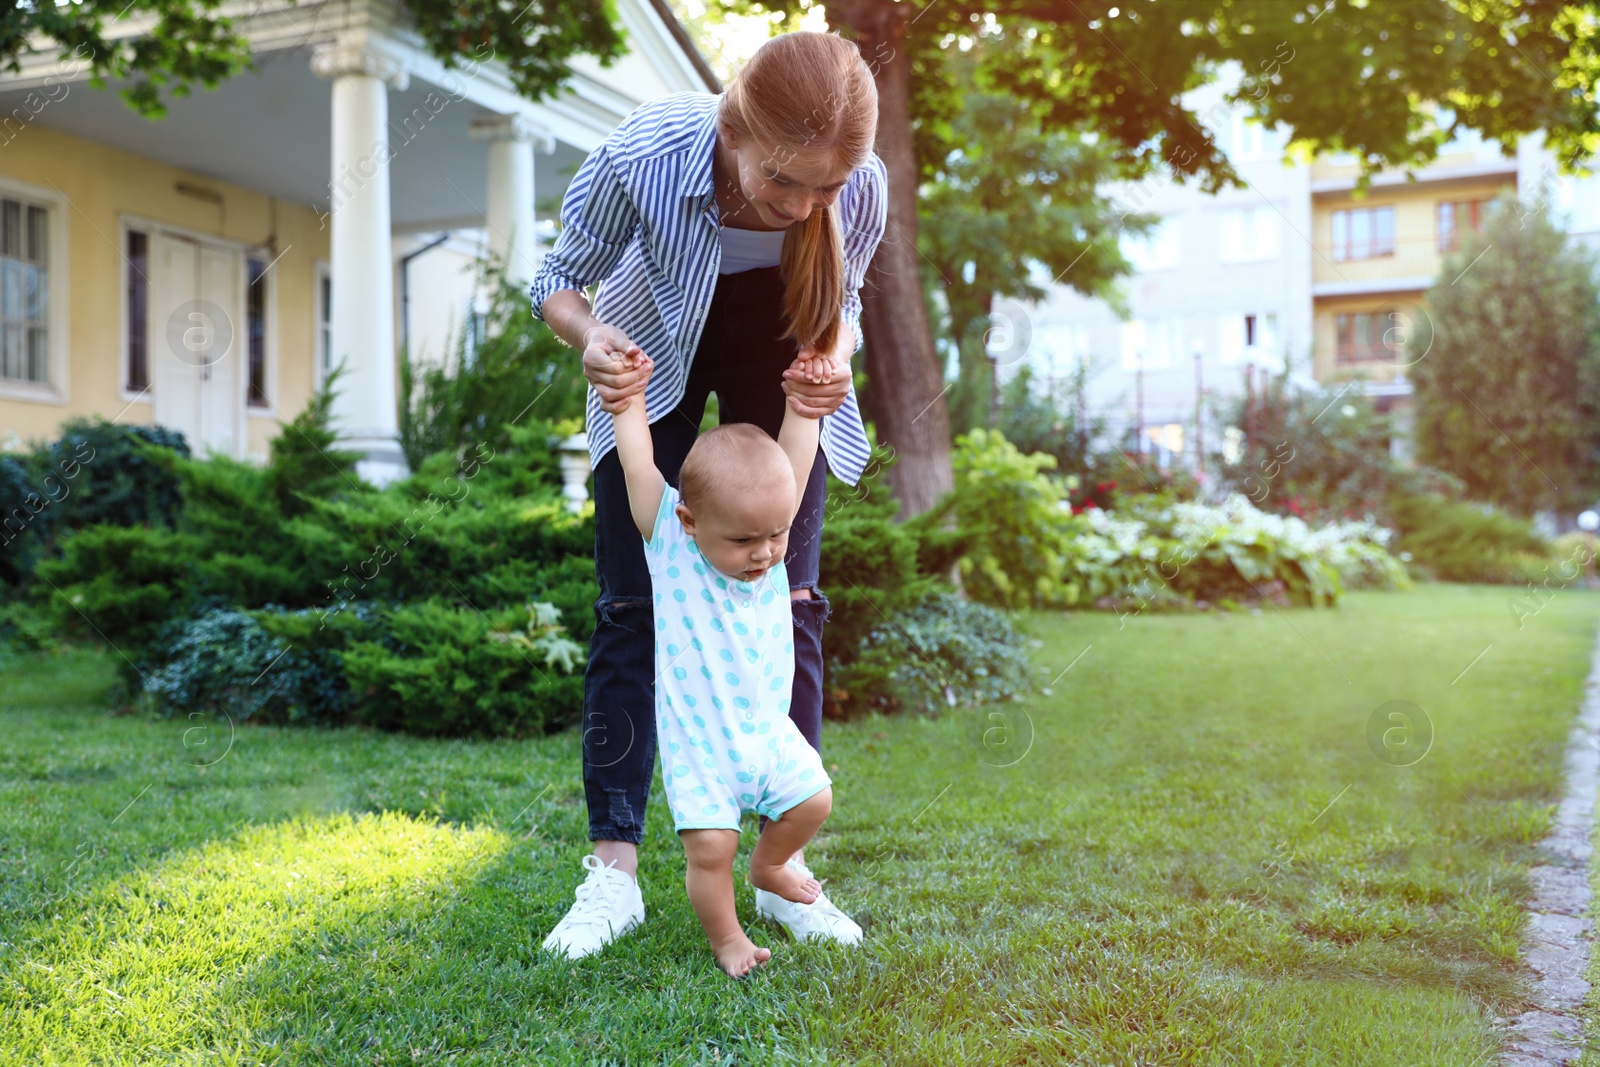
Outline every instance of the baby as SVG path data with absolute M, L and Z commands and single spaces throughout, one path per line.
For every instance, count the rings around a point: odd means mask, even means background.
M 743 812 L 756 812 L 770 819 L 749 860 L 749 883 L 796 903 L 811 904 L 821 892 L 820 884 L 785 865 L 808 843 L 831 811 L 831 782 L 818 755 L 788 718 L 794 664 L 792 615 L 785 557 L 789 535 L 819 444 L 819 421 L 800 415 L 790 397 L 777 442 L 752 424 L 723 424 L 699 437 L 682 464 L 679 490 L 668 485 L 657 467 L 642 392 L 613 416 L 617 449 L 652 580 L 656 631 L 655 703 L 663 783 L 687 860 L 686 891 L 723 970 L 740 978 L 772 955 L 746 937 L 736 914 L 732 870 Z M 795 363 L 811 381 L 827 381 L 829 360 L 818 358 Z M 634 347 L 618 358 L 629 370 L 649 365 L 648 357 Z

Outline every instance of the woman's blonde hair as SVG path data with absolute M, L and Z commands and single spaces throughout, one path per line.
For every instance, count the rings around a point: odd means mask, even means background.
M 717 121 L 741 140 L 750 139 L 775 153 L 773 174 L 791 159 L 825 157 L 832 169 L 859 168 L 871 157 L 876 132 L 877 94 L 873 76 L 856 44 L 830 32 L 798 31 L 771 38 L 746 62 L 724 92 Z M 826 353 L 834 350 L 842 324 L 845 270 L 842 232 L 834 207 L 812 211 L 805 221 L 789 226 L 780 256 L 780 276 L 784 281 L 783 313 L 788 326 L 783 336 Z

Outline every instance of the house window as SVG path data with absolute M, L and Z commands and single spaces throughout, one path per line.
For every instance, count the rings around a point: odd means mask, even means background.
M 247 405 L 265 408 L 269 404 L 266 389 L 266 281 L 264 275 L 267 264 L 263 259 L 251 256 L 246 259 L 249 282 L 246 297 L 248 353 Z
M 1394 206 L 1336 210 L 1332 217 L 1332 258 L 1336 261 L 1356 260 L 1394 255 L 1395 211 Z
M 1223 262 L 1237 262 L 1270 258 L 1278 252 L 1278 214 L 1270 207 L 1251 207 L 1224 212 L 1221 217 L 1221 231 L 1220 254 Z
M 131 229 L 126 232 L 126 334 L 125 343 L 126 353 L 124 387 L 131 392 L 141 392 L 149 387 L 148 319 L 150 287 L 149 262 L 149 235 L 145 232 Z
M 1133 320 L 1122 325 L 1122 364 L 1125 369 L 1165 369 L 1173 367 L 1184 352 L 1185 346 L 1182 320 L 1177 317 L 1164 317 L 1147 320 Z
M 48 311 L 48 208 L 5 196 L 0 199 L 0 378 L 39 383 L 49 382 Z
M 1276 130 L 1265 126 L 1259 121 L 1215 105 L 1202 116 L 1201 120 L 1212 135 L 1217 147 L 1233 162 L 1266 160 L 1275 157 L 1281 150 L 1281 139 Z
M 326 265 L 318 265 L 318 287 L 317 364 L 320 370 L 319 382 L 324 381 L 332 368 L 331 360 L 332 326 L 331 315 L 331 273 Z
M 1401 354 L 1404 342 L 1398 340 L 1400 334 L 1390 332 L 1402 320 L 1397 311 L 1390 309 L 1369 312 L 1342 313 L 1335 315 L 1336 337 L 1336 360 L 1340 365 L 1385 360 Z
M 1260 160 L 1266 157 L 1265 129 L 1260 122 L 1236 113 L 1233 117 L 1233 146 L 1230 157 L 1237 160 Z
M 1281 365 L 1283 353 L 1279 350 L 1277 313 L 1257 313 L 1228 314 L 1221 317 L 1220 324 L 1222 362 L 1227 365 L 1235 365 L 1248 359 L 1256 364 Z
M 1437 206 L 1437 223 L 1438 249 L 1441 254 L 1458 250 L 1463 232 L 1479 232 L 1493 202 L 1487 198 L 1468 201 L 1442 201 Z

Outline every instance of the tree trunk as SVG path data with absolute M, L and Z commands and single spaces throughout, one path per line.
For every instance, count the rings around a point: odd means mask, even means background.
M 869 414 L 876 424 L 879 440 L 892 446 L 898 461 L 889 469 L 890 484 L 900 504 L 901 519 L 924 513 L 953 487 L 948 413 L 944 400 L 945 386 L 926 313 L 917 246 L 917 174 L 909 110 L 910 58 L 902 47 L 911 5 L 884 0 L 835 0 L 825 5 L 831 25 L 842 23 L 851 31 L 874 74 L 879 98 L 876 150 L 886 165 L 888 177 L 887 229 L 863 284 L 863 330 L 871 399 Z
M 986 368 L 980 352 L 981 343 L 974 342 L 971 333 L 979 328 L 979 315 L 972 288 L 959 280 L 959 266 L 948 264 L 938 268 L 958 275 L 945 289 L 949 330 L 957 349 L 957 379 L 946 397 L 945 403 L 952 439 L 975 428 L 987 425 Z
M 990 428 L 998 428 L 1000 423 L 1001 384 L 999 374 L 1000 363 L 997 357 L 991 354 L 989 340 L 993 322 L 993 304 L 994 294 L 989 282 L 981 268 L 976 271 L 975 279 L 979 313 L 978 318 L 982 327 L 977 340 L 977 357 L 982 367 L 986 370 L 987 414 L 986 425 Z M 1008 342 L 1009 348 L 1014 352 L 1017 345 L 1013 330 Z

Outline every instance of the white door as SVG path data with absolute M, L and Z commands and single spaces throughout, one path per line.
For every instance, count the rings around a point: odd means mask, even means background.
M 152 270 L 148 349 L 151 354 L 151 378 L 155 422 L 182 432 L 197 457 L 211 450 L 242 459 L 246 337 L 242 255 L 237 249 L 165 232 L 152 234 L 151 253 Z

